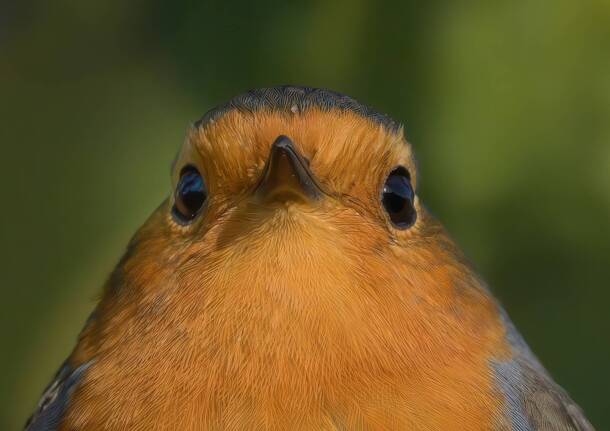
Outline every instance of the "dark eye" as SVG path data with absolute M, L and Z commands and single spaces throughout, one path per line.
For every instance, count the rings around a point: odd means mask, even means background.
M 398 167 L 392 171 L 386 180 L 382 192 L 382 203 L 394 226 L 400 229 L 405 229 L 413 225 L 416 219 L 416 213 L 414 205 L 414 192 L 411 184 L 409 172 L 404 167 Z
M 174 215 L 183 223 L 188 222 L 195 218 L 207 198 L 207 193 L 203 179 L 197 169 L 192 166 L 186 166 L 181 173 L 180 179 L 175 191 L 175 203 L 173 209 Z

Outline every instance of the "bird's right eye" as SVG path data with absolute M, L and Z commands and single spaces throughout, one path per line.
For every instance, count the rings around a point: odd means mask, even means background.
M 182 169 L 179 181 L 175 191 L 173 213 L 176 218 L 182 223 L 187 223 L 193 220 L 201 210 L 207 198 L 207 192 L 204 181 L 198 170 L 194 167 L 189 165 Z
M 411 182 L 409 173 L 404 167 L 398 167 L 391 172 L 384 184 L 381 197 L 382 203 L 393 225 L 399 229 L 406 229 L 414 224 L 417 216 L 414 204 L 415 194 Z

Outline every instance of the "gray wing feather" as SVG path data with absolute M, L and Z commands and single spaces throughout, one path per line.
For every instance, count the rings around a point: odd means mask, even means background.
M 585 417 L 581 410 L 561 387 L 555 383 L 536 357 L 531 351 L 504 311 L 502 310 L 502 317 L 507 333 L 507 340 L 512 347 L 514 356 L 512 360 L 505 362 L 494 362 L 494 368 L 499 385 L 507 400 L 507 412 L 513 431 L 594 431 L 593 427 Z
M 40 400 L 36 412 L 30 417 L 25 426 L 25 431 L 58 431 L 72 395 L 78 386 L 84 374 L 92 362 L 89 362 L 74 369 L 68 364 L 64 363 L 55 377 L 52 383 L 47 387 Z

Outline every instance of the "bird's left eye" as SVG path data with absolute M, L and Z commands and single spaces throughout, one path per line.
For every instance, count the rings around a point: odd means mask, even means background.
M 400 229 L 405 229 L 413 225 L 416 219 L 416 212 L 414 204 L 414 199 L 415 195 L 411 183 L 409 172 L 404 167 L 398 167 L 392 171 L 385 181 L 382 192 L 382 203 L 393 225 Z
M 175 203 L 173 209 L 174 216 L 182 223 L 187 223 L 194 219 L 201 209 L 207 198 L 207 191 L 202 177 L 197 169 L 192 166 L 186 166 L 182 170 L 179 182 L 175 191 Z

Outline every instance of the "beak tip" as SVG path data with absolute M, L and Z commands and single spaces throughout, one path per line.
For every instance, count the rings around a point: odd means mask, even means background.
M 290 149 L 294 151 L 294 146 L 292 142 L 288 137 L 284 135 L 279 135 L 276 139 L 272 145 L 272 152 L 276 149 L 281 149 L 285 150 Z

